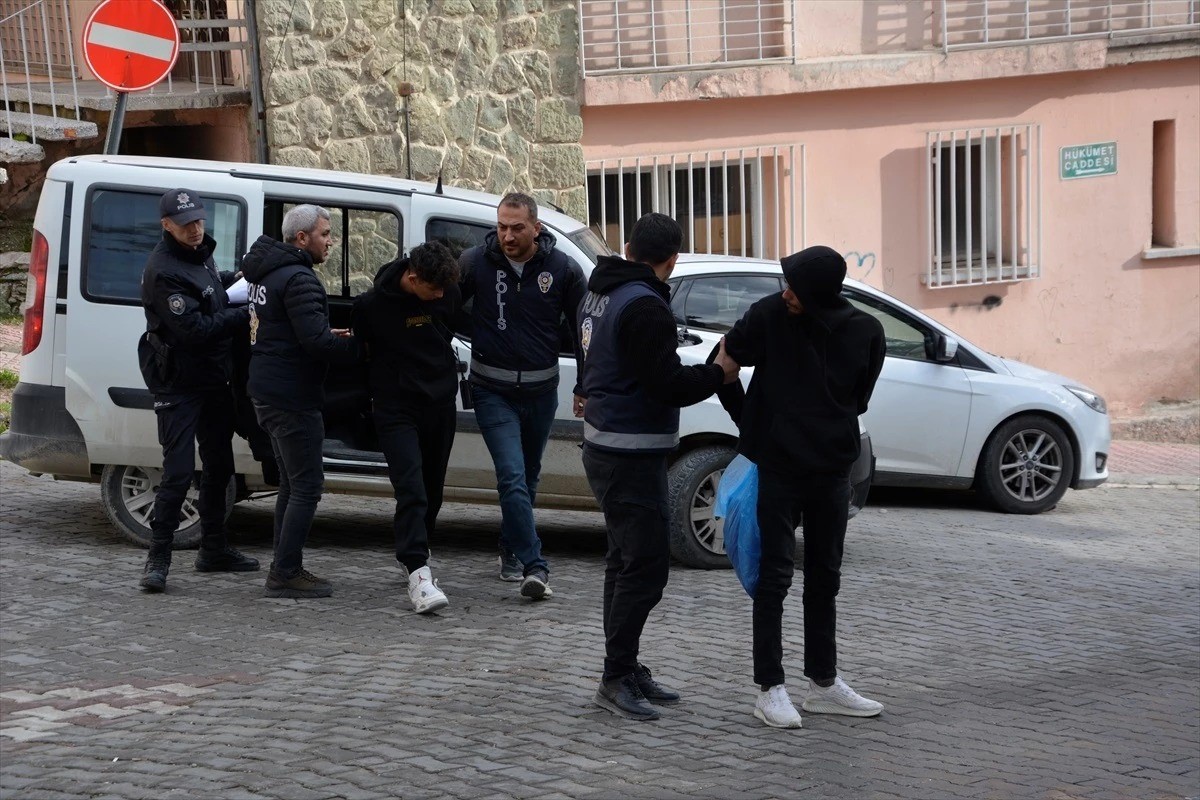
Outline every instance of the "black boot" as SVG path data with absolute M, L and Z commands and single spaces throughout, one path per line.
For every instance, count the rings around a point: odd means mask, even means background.
M 646 700 L 658 704 L 670 704 L 677 703 L 680 699 L 679 693 L 666 688 L 654 680 L 649 669 L 643 665 L 639 663 L 634 673 L 639 689 Z
M 596 704 L 620 716 L 634 720 L 657 720 L 660 716 L 659 712 L 649 704 L 638 687 L 638 681 L 632 673 L 618 678 L 602 679 L 594 698 Z
M 167 577 L 171 562 L 171 548 L 170 543 L 164 546 L 156 544 L 151 546 L 144 567 L 142 577 L 139 584 L 142 589 L 149 593 L 157 593 L 165 591 Z
M 195 560 L 195 569 L 200 572 L 245 572 L 258 571 L 260 567 L 258 561 L 241 553 L 232 547 L 225 545 L 219 549 L 213 548 L 205 548 L 203 543 Z

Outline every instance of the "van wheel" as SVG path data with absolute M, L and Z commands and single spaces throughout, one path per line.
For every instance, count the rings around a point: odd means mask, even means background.
M 669 522 L 671 554 L 679 562 L 690 567 L 705 569 L 729 569 L 731 565 L 725 553 L 723 538 L 723 523 L 713 517 L 717 486 L 724 471 L 735 454 L 734 448 L 726 446 L 711 446 L 700 448 L 688 453 L 676 461 L 668 470 Z
M 106 465 L 101 476 L 101 495 L 105 512 L 118 531 L 130 541 L 148 548 L 152 537 L 151 526 L 155 493 L 161 479 L 162 469 L 123 465 Z M 174 535 L 173 549 L 193 549 L 199 546 L 201 535 L 199 515 L 196 505 L 198 491 L 194 485 L 189 489 L 181 510 L 181 522 Z M 226 490 L 226 520 L 231 512 L 236 499 L 236 479 L 231 479 Z

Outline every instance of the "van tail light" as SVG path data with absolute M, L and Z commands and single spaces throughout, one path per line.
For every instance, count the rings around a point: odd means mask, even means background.
M 24 319 L 22 355 L 27 355 L 38 347 L 42 338 L 44 322 L 44 312 L 49 249 L 47 240 L 43 234 L 34 229 Z

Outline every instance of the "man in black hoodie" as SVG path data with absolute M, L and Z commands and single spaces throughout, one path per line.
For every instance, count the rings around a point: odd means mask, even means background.
M 427 563 L 430 540 L 442 502 L 445 477 L 456 425 L 457 358 L 451 343 L 454 320 L 461 308 L 458 265 L 450 251 L 438 241 L 416 246 L 409 255 L 384 265 L 377 273 L 373 288 L 355 300 L 351 323 L 355 338 L 365 346 L 370 361 L 369 380 L 375 426 L 388 466 L 396 502 L 394 525 L 396 556 L 408 573 L 409 596 L 416 613 L 428 613 L 448 606 L 448 599 L 436 584 Z
M 660 713 L 649 703 L 674 703 L 680 695 L 658 684 L 638 660 L 640 636 L 649 613 L 661 599 L 669 571 L 669 537 L 667 507 L 667 454 L 678 445 L 679 409 L 709 397 L 726 381 L 736 381 L 738 368 L 719 347 L 715 363 L 683 367 L 677 353 L 677 328 L 669 305 L 670 291 L 666 281 L 673 270 L 682 240 L 680 225 L 664 214 L 648 213 L 635 223 L 625 250 L 628 261 L 611 255 L 599 258 L 579 313 L 579 348 L 582 393 L 575 398 L 575 415 L 584 417 L 583 461 L 588 480 L 605 516 L 608 536 L 602 615 L 606 641 L 605 669 L 593 702 L 618 715 L 635 720 L 656 720 Z
M 726 351 L 739 365 L 756 367 L 744 398 L 739 383 L 721 391 L 721 398 L 740 428 L 739 451 L 759 467 L 759 492 L 757 510 L 762 546 L 759 581 L 753 600 L 754 679 L 761 689 L 754 715 L 771 727 L 798 728 L 802 722 L 786 692 L 782 662 L 782 607 L 793 577 L 796 526 L 804 520 L 804 672 L 810 683 L 802 708 L 812 712 L 874 717 L 883 705 L 858 695 L 838 677 L 836 663 L 836 608 L 850 494 L 849 471 L 860 452 L 858 416 L 865 412 L 885 356 L 883 328 L 875 318 L 854 308 L 840 293 L 846 270 L 845 258 L 830 248 L 816 245 L 781 260 L 787 289 L 756 302 L 725 337 Z
M 329 362 L 352 363 L 359 358 L 358 344 L 348 331 L 329 329 L 327 295 L 313 268 L 327 258 L 333 235 L 328 211 L 315 205 L 299 205 L 286 213 L 282 223 L 283 243 L 262 235 L 242 259 L 243 271 L 249 283 L 251 355 L 248 388 L 260 424 L 271 438 L 280 476 L 274 519 L 274 560 L 266 581 L 265 597 L 311 598 L 331 596 L 332 584 L 303 569 L 302 550 L 323 490 L 323 383 Z
M 236 280 L 233 272 L 218 273 L 213 258 L 216 241 L 205 233 L 206 209 L 198 193 L 183 188 L 170 190 L 159 199 L 163 236 L 147 260 L 140 291 L 148 327 L 138 344 L 139 365 L 154 399 L 159 439 L 163 449 L 163 473 L 155 495 L 151 544 L 139 586 L 147 592 L 164 592 L 171 559 L 173 540 L 187 491 L 193 483 L 196 445 L 203 465 L 197 504 L 201 528 L 201 543 L 195 566 L 198 571 L 255 571 L 259 563 L 228 546 L 224 529 L 226 488 L 235 471 L 232 449 L 234 398 L 229 383 L 231 338 L 245 333 L 249 316 L 245 308 L 229 308 L 226 288 Z

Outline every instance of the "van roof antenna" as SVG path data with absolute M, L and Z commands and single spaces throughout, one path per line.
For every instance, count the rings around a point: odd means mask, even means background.
M 435 188 L 435 194 L 440 195 L 444 194 L 443 190 L 442 173 L 440 169 L 439 172 L 437 182 Z

